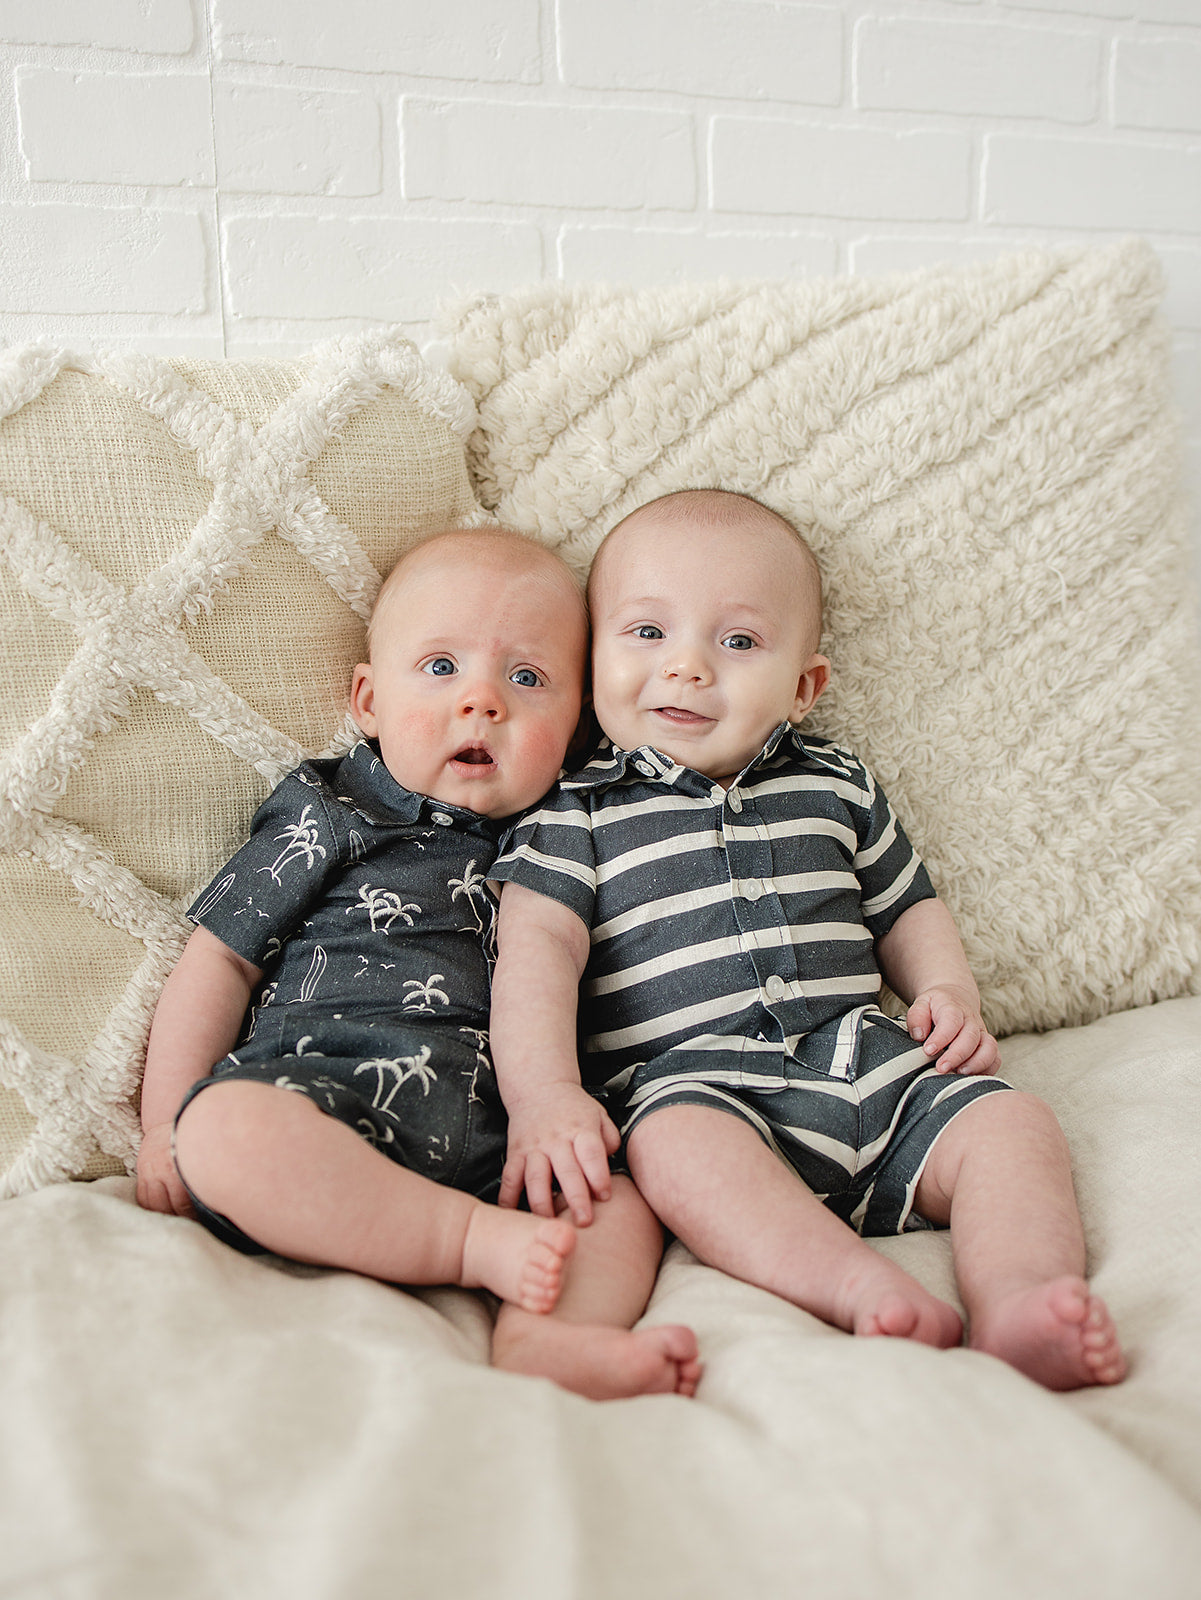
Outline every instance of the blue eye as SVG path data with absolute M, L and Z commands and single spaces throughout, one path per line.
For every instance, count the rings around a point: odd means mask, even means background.
M 755 642 L 750 636 L 743 634 L 734 634 L 726 638 L 723 642 L 728 648 L 743 651 L 755 648 Z
M 636 637 L 643 639 L 660 639 L 664 637 L 662 630 L 655 625 L 645 624 L 639 626 L 635 631 Z
M 453 661 L 446 657 L 437 657 L 432 659 L 423 665 L 422 670 L 431 675 L 442 676 L 453 675 L 457 670 Z
M 530 669 L 525 668 L 514 671 L 510 676 L 510 681 L 524 687 L 540 687 L 542 682 L 537 673 Z

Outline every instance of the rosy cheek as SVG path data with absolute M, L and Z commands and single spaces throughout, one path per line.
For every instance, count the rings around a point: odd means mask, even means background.
M 523 740 L 520 759 L 523 770 L 526 774 L 549 773 L 548 784 L 556 776 L 562 764 L 571 730 L 565 730 L 551 722 L 530 729 L 527 737 Z

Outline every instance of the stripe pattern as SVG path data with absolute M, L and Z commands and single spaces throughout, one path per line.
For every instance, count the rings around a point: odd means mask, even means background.
M 506 840 L 492 876 L 520 883 L 570 906 L 591 927 L 591 951 L 581 993 L 581 1034 L 586 1082 L 594 1088 L 675 1047 L 736 1052 L 745 1078 L 778 1075 L 779 1050 L 793 1055 L 804 1037 L 820 1041 L 819 1059 L 810 1063 L 843 1078 L 853 1076 L 859 1024 L 842 1022 L 875 1005 L 881 985 L 873 944 L 908 907 L 934 894 L 928 875 L 884 795 L 862 764 L 846 750 L 782 724 L 729 791 L 649 747 L 627 753 L 607 747 L 520 822 Z
M 563 781 L 505 840 L 491 876 L 542 892 L 575 910 L 591 929 L 591 952 L 581 988 L 580 1030 L 583 1080 L 605 1103 L 624 1136 L 653 1111 L 683 1104 L 721 1109 L 742 1119 L 843 1219 L 863 1233 L 886 1234 L 925 1224 L 911 1211 L 917 1182 L 932 1145 L 950 1120 L 974 1099 L 1007 1087 L 998 1080 L 939 1075 L 903 1027 L 881 1012 L 874 944 L 907 908 L 934 894 L 928 875 L 882 791 L 850 752 L 782 724 L 729 791 L 649 747 L 626 753 L 607 746 L 578 774 Z

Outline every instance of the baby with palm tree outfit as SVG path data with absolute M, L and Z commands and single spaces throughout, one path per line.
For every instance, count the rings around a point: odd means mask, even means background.
M 369 631 L 369 661 L 354 669 L 350 710 L 366 737 L 341 758 L 308 761 L 283 780 L 254 817 L 250 838 L 189 910 L 196 928 L 159 1001 L 147 1050 L 137 1197 L 146 1208 L 195 1216 L 226 1243 L 411 1285 L 451 1283 L 489 1289 L 503 1301 L 492 1346 L 494 1363 L 547 1376 L 593 1398 L 694 1390 L 699 1374 L 694 1335 L 677 1326 L 631 1330 L 649 1298 L 662 1246 L 661 1228 L 627 1177 L 616 1175 L 574 1220 L 495 1207 L 508 1133 L 487 1043 L 497 901 L 487 879 L 507 819 L 537 801 L 557 776 L 579 717 L 588 633 L 584 601 L 569 568 L 536 542 L 505 530 L 448 530 L 408 551 L 381 590 Z

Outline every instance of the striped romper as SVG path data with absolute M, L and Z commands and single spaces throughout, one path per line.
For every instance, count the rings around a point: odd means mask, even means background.
M 907 908 L 935 894 L 928 875 L 883 793 L 853 754 L 784 723 L 728 790 L 648 746 L 629 753 L 606 746 L 583 770 L 564 780 L 511 832 L 489 877 L 521 884 L 569 906 L 591 929 L 591 950 L 580 991 L 580 1047 L 584 1085 L 601 1100 L 624 1136 L 662 1107 L 686 1104 L 719 1108 L 746 1121 L 827 1205 L 861 1233 L 880 1235 L 928 1225 L 912 1211 L 915 1186 L 934 1141 L 958 1111 L 980 1096 L 1009 1088 L 997 1078 L 940 1076 L 904 1028 L 879 1009 L 881 981 L 873 947 Z

